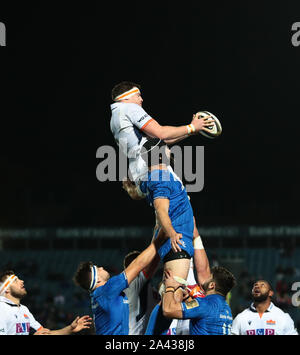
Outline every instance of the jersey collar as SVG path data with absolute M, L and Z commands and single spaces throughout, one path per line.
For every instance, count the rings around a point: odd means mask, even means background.
M 116 102 L 110 105 L 111 109 L 112 112 L 115 108 L 116 108 L 125 103 L 120 102 Z
M 254 303 L 251 303 L 250 307 L 248 308 L 253 312 L 257 312 L 256 307 L 255 309 Z M 268 309 L 264 312 L 270 312 L 274 305 L 271 301 L 269 308 L 268 306 Z
M 18 307 L 19 306 L 10 300 L 2 296 L 0 298 L 0 302 L 3 302 L 12 306 L 14 306 Z

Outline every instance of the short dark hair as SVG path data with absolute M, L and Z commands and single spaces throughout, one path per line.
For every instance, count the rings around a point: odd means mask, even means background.
M 12 270 L 7 270 L 0 272 L 0 282 L 4 282 L 8 277 L 15 274 L 16 273 Z
M 137 84 L 133 82 L 128 81 L 124 81 L 119 83 L 114 86 L 111 93 L 112 99 L 113 100 L 115 100 L 116 97 L 127 91 L 133 89 L 131 88 L 136 87 L 140 89 L 141 91 L 141 85 Z
M 91 268 L 94 264 L 90 261 L 86 261 L 80 263 L 74 275 L 73 280 L 76 285 L 79 286 L 85 290 L 89 290 L 89 289 L 91 282 Z
M 214 266 L 211 270 L 213 280 L 215 283 L 215 291 L 220 293 L 226 297 L 227 293 L 236 285 L 236 280 L 234 276 L 230 271 L 223 267 L 219 266 Z
M 144 160 L 148 167 L 159 164 L 170 164 L 170 160 L 166 155 L 165 148 L 168 148 L 167 144 L 163 141 L 157 138 L 151 138 L 146 141 L 142 147 L 141 152 L 141 158 Z
M 129 265 L 130 265 L 132 261 L 138 257 L 139 254 L 140 256 L 140 251 L 133 251 L 129 253 L 125 256 L 123 263 L 123 266 L 125 270 Z

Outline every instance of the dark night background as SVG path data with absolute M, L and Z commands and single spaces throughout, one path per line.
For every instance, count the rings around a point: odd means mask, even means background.
M 299 132 L 300 47 L 293 47 L 291 25 L 300 20 L 300 5 L 290 1 L 280 4 L 269 2 L 205 2 L 201 1 L 181 2 L 142 2 L 133 0 L 126 4 L 122 2 L 96 3 L 81 2 L 64 4 L 52 2 L 1 4 L 0 21 L 5 23 L 7 32 L 7 47 L 0 48 L 1 78 L 1 129 L 0 226 L 5 227 L 26 227 L 128 225 L 153 225 L 153 212 L 144 201 L 132 202 L 118 183 L 109 182 L 101 183 L 96 179 L 96 168 L 100 161 L 96 157 L 96 149 L 103 145 L 115 145 L 109 126 L 112 87 L 120 81 L 130 80 L 141 84 L 145 110 L 163 125 L 179 125 L 189 123 L 193 113 L 206 109 L 216 114 L 223 124 L 223 135 L 217 140 L 211 141 L 200 136 L 189 138 L 183 144 L 205 146 L 205 186 L 203 192 L 191 194 L 192 201 L 199 223 L 204 225 L 249 224 L 298 224 L 299 178 L 298 166 Z

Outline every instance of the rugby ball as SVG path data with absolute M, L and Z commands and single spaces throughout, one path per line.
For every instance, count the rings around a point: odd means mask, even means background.
M 207 111 L 201 111 L 197 113 L 200 113 L 199 118 L 206 117 L 204 116 L 210 115 L 214 120 L 215 121 L 211 127 L 206 127 L 211 131 L 209 132 L 201 130 L 200 133 L 204 136 L 208 138 L 213 139 L 219 136 L 222 132 L 222 127 L 220 122 L 217 117 L 213 114 Z

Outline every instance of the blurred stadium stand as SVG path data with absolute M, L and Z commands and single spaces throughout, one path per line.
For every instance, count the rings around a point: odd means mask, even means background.
M 152 232 L 151 227 L 132 227 L 120 228 L 79 228 L 67 229 L 61 228 L 53 229 L 0 229 L 0 269 L 12 269 L 24 280 L 28 294 L 22 303 L 26 304 L 39 322 L 51 329 L 62 327 L 73 320 L 76 315 L 91 314 L 89 296 L 73 284 L 72 278 L 79 262 L 90 260 L 108 269 L 112 275 L 121 272 L 123 259 L 128 252 L 134 250 L 142 250 L 150 243 Z M 199 228 L 211 265 L 221 265 L 230 269 L 237 278 L 238 283 L 232 293 L 230 302 L 234 316 L 248 306 L 251 302 L 251 289 L 254 281 L 258 279 L 266 279 L 271 283 L 275 291 L 274 302 L 285 311 L 289 313 L 295 322 L 296 326 L 300 331 L 300 308 L 292 305 L 291 298 L 293 294 L 292 283 L 300 281 L 300 226 L 294 226 L 226 226 L 224 227 L 207 227 Z M 161 268 L 153 280 L 154 287 L 158 285 L 162 275 Z M 86 331 L 81 334 L 90 333 Z

